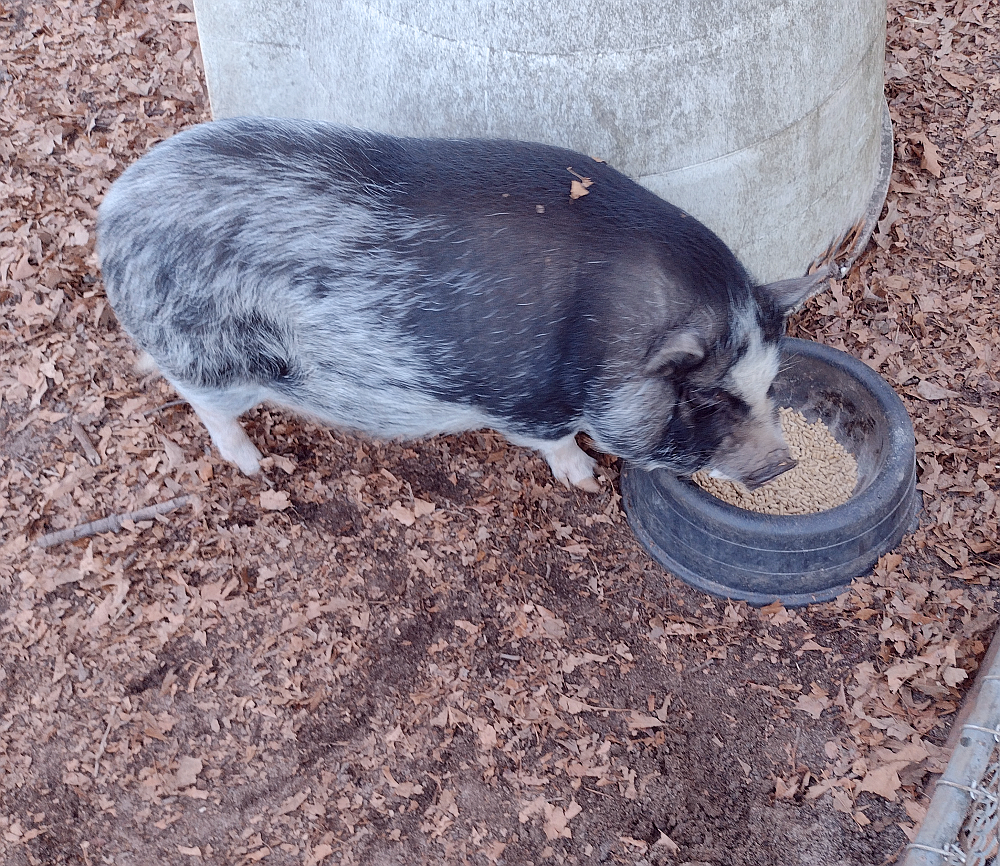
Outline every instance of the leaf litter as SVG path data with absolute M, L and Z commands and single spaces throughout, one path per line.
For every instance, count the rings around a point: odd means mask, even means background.
M 836 601 L 799 610 L 708 600 L 653 565 L 626 529 L 616 489 L 617 462 L 602 457 L 602 494 L 582 495 L 559 488 L 540 459 L 486 431 L 407 444 L 380 443 L 325 430 L 263 407 L 249 415 L 249 433 L 269 454 L 264 479 L 245 479 L 210 453 L 205 431 L 162 382 L 133 371 L 135 355 L 106 302 L 93 254 L 95 210 L 113 178 L 154 143 L 208 117 L 193 10 L 181 2 L 12 1 L 0 8 L 0 220 L 0 697 L 0 848 L 7 863 L 590 863 L 891 863 L 925 812 L 930 781 L 943 767 L 948 729 L 997 625 L 1000 338 L 996 317 L 1000 123 L 997 9 L 987 2 L 890 3 L 885 81 L 897 148 L 889 198 L 871 243 L 848 276 L 805 305 L 790 330 L 858 355 L 896 387 L 914 420 L 924 511 L 919 529 Z M 38 539 L 110 516 L 121 528 L 42 547 Z M 182 497 L 185 506 L 165 514 L 155 507 Z

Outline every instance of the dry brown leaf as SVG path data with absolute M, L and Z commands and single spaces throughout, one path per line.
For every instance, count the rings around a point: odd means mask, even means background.
M 782 625 L 790 621 L 792 617 L 790 613 L 779 600 L 769 604 L 760 608 L 760 613 L 762 617 L 776 625 Z
M 919 396 L 926 400 L 932 401 L 953 399 L 962 396 L 957 392 L 943 387 L 935 383 L 925 379 L 920 382 L 914 389 Z
M 334 853 L 334 848 L 330 845 L 326 843 L 320 843 L 311 850 L 305 861 L 305 866 L 317 866 L 320 862 Z
M 183 756 L 178 759 L 178 764 L 174 780 L 174 785 L 178 788 L 185 788 L 195 784 L 198 776 L 202 771 L 203 767 L 203 763 L 200 758 L 189 756 Z
M 472 724 L 473 728 L 478 735 L 481 747 L 488 750 L 496 747 L 498 743 L 496 727 L 482 719 L 473 719 Z
M 583 701 L 565 695 L 561 695 L 558 700 L 559 707 L 574 716 L 582 711 L 594 709 Z
M 879 767 L 867 773 L 857 788 L 858 793 L 866 791 L 876 794 L 891 802 L 895 802 L 897 792 L 901 785 L 897 771 L 901 765 L 892 764 Z
M 921 167 L 925 169 L 936 178 L 940 178 L 942 174 L 940 162 L 940 155 L 936 146 L 930 141 L 925 133 L 919 133 L 913 137 L 913 140 L 921 146 L 922 150 Z
M 829 699 L 812 695 L 801 695 L 796 701 L 795 708 L 810 715 L 814 719 L 819 719 L 823 711 L 831 705 Z
M 259 499 L 261 508 L 268 511 L 280 511 L 289 508 L 291 503 L 288 493 L 283 491 L 269 490 L 265 490 L 260 492 Z
M 431 514 L 435 511 L 436 507 L 434 503 L 417 498 L 414 498 L 413 505 L 413 511 L 415 518 L 419 519 L 420 518 Z
M 399 522 L 405 526 L 411 526 L 415 523 L 416 518 L 413 510 L 405 506 L 398 500 L 392 503 L 386 510 L 393 517 Z
M 962 682 L 968 678 L 968 673 L 962 668 L 947 666 L 942 669 L 941 674 L 942 679 L 951 687 L 956 687 Z
M 663 726 L 664 722 L 655 717 L 639 713 L 633 711 L 630 716 L 626 721 L 629 728 L 632 731 L 644 730 Z
M 890 692 L 894 693 L 897 692 L 903 683 L 924 669 L 925 665 L 921 662 L 911 661 L 904 661 L 890 667 L 886 672 L 886 676 L 888 683 Z

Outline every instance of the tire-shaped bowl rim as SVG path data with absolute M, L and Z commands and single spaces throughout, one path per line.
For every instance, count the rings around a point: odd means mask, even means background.
M 654 558 L 683 581 L 717 596 L 746 600 L 752 604 L 765 604 L 778 599 L 790 606 L 829 600 L 846 591 L 852 579 L 868 570 L 881 555 L 895 547 L 911 525 L 921 503 L 915 487 L 915 452 L 912 424 L 899 396 L 881 376 L 857 359 L 840 350 L 810 341 L 786 337 L 781 340 L 783 363 L 798 357 L 819 361 L 850 376 L 874 399 L 884 419 L 887 435 L 886 456 L 877 476 L 845 503 L 823 512 L 794 516 L 762 514 L 741 509 L 719 500 L 692 482 L 661 469 L 649 472 L 626 465 L 620 478 L 623 502 L 632 530 Z M 793 555 L 790 544 L 798 551 L 829 549 L 836 546 L 817 542 L 840 534 L 845 545 L 867 532 L 888 526 L 869 550 L 845 563 L 841 574 L 838 567 L 800 572 L 777 572 L 785 579 L 819 583 L 793 592 L 760 592 L 723 583 L 700 573 L 674 557 L 658 540 L 652 537 L 636 507 L 636 496 L 646 487 L 674 501 L 667 505 L 681 516 L 697 516 L 708 541 L 715 538 L 746 549 L 771 552 L 777 557 Z M 721 564 L 731 568 L 734 564 L 716 559 Z M 760 546 L 746 542 L 760 538 Z

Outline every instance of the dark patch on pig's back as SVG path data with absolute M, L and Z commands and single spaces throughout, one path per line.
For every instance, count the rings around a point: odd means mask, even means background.
M 447 286 L 427 283 L 414 290 L 414 299 L 401 314 L 400 326 L 406 339 L 411 342 L 426 373 L 424 387 L 438 399 L 473 406 L 495 417 L 508 419 L 523 427 L 526 434 L 558 438 L 572 431 L 572 421 L 583 413 L 593 380 L 597 377 L 605 351 L 592 332 L 596 317 L 589 312 L 587 298 L 569 288 L 552 291 L 532 285 L 530 273 L 492 274 L 471 272 L 464 285 Z M 520 284 L 520 292 L 506 288 L 507 283 Z

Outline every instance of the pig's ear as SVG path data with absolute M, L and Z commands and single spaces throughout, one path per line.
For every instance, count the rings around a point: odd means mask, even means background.
M 822 291 L 824 282 L 832 276 L 832 271 L 827 267 L 817 272 L 803 277 L 775 282 L 761 286 L 761 290 L 768 293 L 773 299 L 778 309 L 783 315 L 787 316 L 812 296 Z
M 666 374 L 679 367 L 694 365 L 703 359 L 706 353 L 706 345 L 703 337 L 697 331 L 683 330 L 667 336 L 652 353 L 647 360 L 644 368 L 647 375 L 661 375 Z

